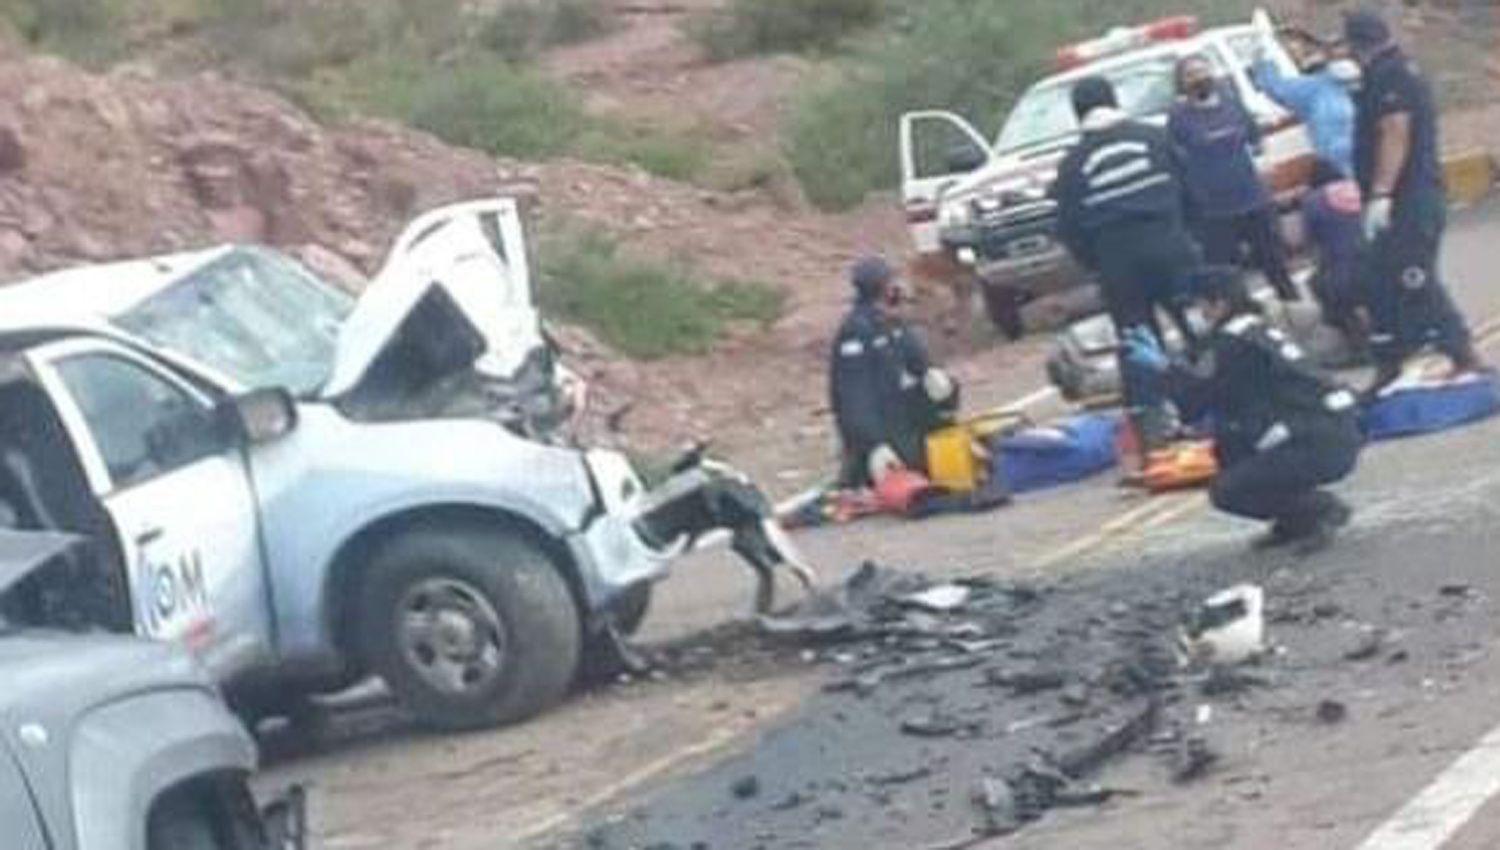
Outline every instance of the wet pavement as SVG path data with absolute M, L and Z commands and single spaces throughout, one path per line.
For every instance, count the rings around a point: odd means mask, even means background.
M 847 684 L 874 659 L 920 659 L 920 645 L 886 639 L 818 649 L 830 686 L 806 704 L 795 720 L 766 733 L 744 754 L 661 788 L 631 806 L 598 813 L 589 828 L 552 846 L 602 848 L 835 848 L 976 846 L 986 834 L 1015 830 L 1016 778 L 1031 769 L 1077 775 L 1067 789 L 1087 812 L 1048 813 L 1034 846 L 1074 847 L 1076 837 L 1045 837 L 1049 819 L 1082 820 L 1104 830 L 1112 818 L 1145 830 L 1146 843 L 1116 846 L 1188 846 L 1131 814 L 1169 802 L 1187 811 L 1207 798 L 1232 800 L 1247 811 L 1209 821 L 1230 829 L 1233 846 L 1265 846 L 1265 800 L 1282 770 L 1301 777 L 1308 768 L 1253 753 L 1268 738 L 1306 739 L 1312 747 L 1330 737 L 1362 737 L 1379 752 L 1411 736 L 1390 737 L 1390 719 L 1439 699 L 1482 667 L 1495 641 L 1493 595 L 1500 592 L 1495 556 L 1500 497 L 1500 425 L 1492 422 L 1440 437 L 1375 448 L 1347 492 L 1361 513 L 1338 547 L 1310 558 L 1247 551 L 1249 527 L 1201 512 L 1150 532 L 1123 551 L 1102 555 L 1082 574 L 1033 588 L 1035 597 L 988 608 L 1006 615 L 972 635 L 974 651 L 933 648 L 935 658 L 974 657 L 974 663 L 881 680 L 863 689 Z M 1205 595 L 1244 580 L 1266 587 L 1268 635 L 1275 648 L 1264 660 L 1217 679 L 1177 669 L 1171 653 L 1177 624 Z M 1350 796 L 1339 801 L 1361 816 L 1340 818 L 1337 804 L 1309 824 L 1319 847 L 1369 826 L 1371 800 Z M 1116 744 L 1123 752 L 1098 759 L 1101 770 L 1069 770 L 1081 752 Z M 1161 712 L 1116 742 L 1109 738 L 1153 706 Z M 1489 709 L 1480 719 L 1500 722 L 1500 711 Z

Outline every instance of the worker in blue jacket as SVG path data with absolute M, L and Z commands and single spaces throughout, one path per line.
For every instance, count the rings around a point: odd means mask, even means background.
M 894 312 L 902 296 L 894 270 L 884 259 L 869 257 L 857 262 L 851 271 L 855 302 L 845 318 L 831 347 L 830 400 L 843 448 L 842 487 L 863 487 L 879 482 L 885 472 L 897 468 L 926 470 L 926 435 L 947 423 L 958 404 L 958 387 L 949 375 L 935 366 L 920 335 Z
M 1242 270 L 1234 267 L 1209 267 L 1194 276 L 1196 301 L 1213 328 L 1191 363 L 1170 358 L 1151 334 L 1136 330 L 1125 336 L 1125 358 L 1138 368 L 1156 375 L 1188 420 L 1209 416 L 1214 423 L 1215 449 L 1220 469 L 1209 491 L 1212 504 L 1226 513 L 1272 523 L 1268 533 L 1256 541 L 1257 548 L 1292 545 L 1307 553 L 1323 547 L 1351 517 L 1350 507 L 1323 487 L 1346 477 L 1354 470 L 1364 441 L 1358 422 L 1356 394 L 1311 370 L 1305 354 L 1284 332 L 1269 324 L 1244 285 Z
M 1333 60 L 1323 46 L 1304 36 L 1287 41 L 1301 72 L 1298 76 L 1286 75 L 1263 51 L 1252 67 L 1252 77 L 1257 86 L 1275 101 L 1295 115 L 1307 127 L 1317 158 L 1338 167 L 1347 177 L 1354 175 L 1354 148 L 1355 106 L 1350 90 L 1360 77 L 1358 67 L 1348 60 Z
M 1177 68 L 1178 101 L 1169 114 L 1168 131 L 1179 151 L 1194 227 L 1209 264 L 1243 266 L 1247 247 L 1253 265 L 1262 271 L 1282 301 L 1295 301 L 1299 297 L 1287 264 L 1270 195 L 1260 178 L 1251 152 L 1261 145 L 1261 128 L 1232 89 L 1219 83 L 1208 60 L 1199 54 L 1182 59 Z

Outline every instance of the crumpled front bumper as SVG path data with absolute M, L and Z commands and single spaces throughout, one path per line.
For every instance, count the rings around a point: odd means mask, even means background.
M 586 462 L 594 492 L 595 506 L 578 531 L 565 538 L 570 552 L 579 568 L 587 610 L 591 613 L 602 611 L 627 590 L 644 582 L 655 582 L 667 576 L 672 561 L 681 551 L 654 547 L 637 532 L 634 522 L 646 489 L 627 459 L 615 452 L 591 451 L 586 454 Z

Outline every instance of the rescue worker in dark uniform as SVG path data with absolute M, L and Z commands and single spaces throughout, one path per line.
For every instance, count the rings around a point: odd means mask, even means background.
M 1242 271 L 1234 267 L 1210 267 L 1195 276 L 1196 301 L 1213 328 L 1191 364 L 1172 361 L 1151 335 L 1134 330 L 1125 342 L 1126 357 L 1142 369 L 1159 376 L 1187 419 L 1212 418 L 1220 470 L 1209 493 L 1214 506 L 1227 513 L 1272 522 L 1270 532 L 1256 542 L 1258 547 L 1295 544 L 1305 552 L 1323 547 L 1350 518 L 1350 507 L 1322 486 L 1343 479 L 1354 469 L 1364 440 L 1357 420 L 1356 394 L 1325 379 L 1311 369 L 1303 352 L 1287 335 L 1267 322 L 1245 287 Z
M 850 274 L 855 293 L 853 307 L 846 316 L 832 345 L 830 377 L 831 403 L 844 453 L 839 483 L 846 487 L 863 487 L 877 482 L 886 470 L 899 467 L 921 471 L 926 469 L 926 437 L 931 431 L 947 423 L 957 406 L 958 390 L 950 375 L 934 366 L 919 333 L 893 313 L 902 295 L 892 267 L 884 260 L 871 257 L 857 262 Z
M 1144 327 L 1160 338 L 1155 307 L 1164 307 L 1184 335 L 1191 340 L 1193 333 L 1179 305 L 1183 285 L 1198 262 L 1197 250 L 1184 222 L 1184 189 L 1174 149 L 1164 130 L 1129 118 L 1119 109 L 1115 88 L 1104 78 L 1093 77 L 1078 81 L 1072 92 L 1073 107 L 1083 131 L 1081 140 L 1062 161 L 1051 192 L 1059 207 L 1058 235 L 1077 262 L 1097 275 L 1105 306 L 1119 336 L 1131 328 Z M 1147 448 L 1169 436 L 1154 424 L 1162 420 L 1160 405 L 1124 361 L 1120 362 L 1126 402 Z
M 1432 92 L 1415 65 L 1398 46 L 1384 20 L 1372 11 L 1356 11 L 1345 16 L 1344 40 L 1363 70 L 1363 85 L 1356 101 L 1355 173 L 1365 198 L 1365 232 L 1370 242 L 1367 303 L 1372 319 L 1371 348 L 1379 371 L 1368 393 L 1372 395 L 1399 376 L 1404 360 L 1431 342 L 1452 361 L 1454 375 L 1480 368 L 1468 328 L 1438 275 L 1439 250 L 1446 223 L 1446 196 L 1439 152 L 1438 128 Z

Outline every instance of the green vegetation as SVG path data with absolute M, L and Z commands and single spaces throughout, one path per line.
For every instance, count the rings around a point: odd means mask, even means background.
M 0 17 L 11 30 L 25 41 L 41 48 L 68 56 L 80 62 L 92 65 L 102 64 L 117 59 L 124 47 L 113 30 L 121 15 L 115 0 L 0 0 Z
M 732 0 L 725 8 L 706 12 L 694 18 L 689 25 L 690 34 L 703 46 L 710 57 L 720 61 L 758 53 L 799 52 L 832 49 L 850 35 L 878 23 L 884 11 L 884 0 Z
M 613 25 L 610 12 L 603 0 L 515 0 L 499 7 L 480 28 L 478 37 L 482 45 L 493 52 L 515 62 L 531 58 L 537 51 L 550 47 L 581 42 L 607 33 Z
M 808 197 L 821 207 L 836 209 L 855 205 L 871 191 L 892 186 L 897 178 L 896 154 L 899 115 L 909 110 L 941 108 L 967 115 L 982 132 L 993 133 L 1020 92 L 1051 70 L 1056 46 L 1104 33 L 1110 26 L 1149 19 L 1170 10 L 1174 13 L 1196 12 L 1209 21 L 1247 18 L 1254 4 L 1248 0 L 1182 0 L 1170 4 L 1157 0 L 1121 0 L 1103 7 L 1091 0 L 925 0 L 861 42 L 834 78 L 810 89 L 795 106 L 786 135 L 787 156 Z
M 538 246 L 538 299 L 548 314 L 589 327 L 611 346 L 629 356 L 648 359 L 680 354 L 700 354 L 710 349 L 732 323 L 749 322 L 767 326 L 783 313 L 784 293 L 769 284 L 751 281 L 705 282 L 696 278 L 689 267 L 653 262 L 629 256 L 609 236 L 590 228 L 565 227 L 543 235 Z

